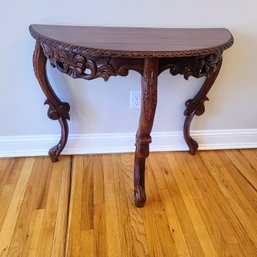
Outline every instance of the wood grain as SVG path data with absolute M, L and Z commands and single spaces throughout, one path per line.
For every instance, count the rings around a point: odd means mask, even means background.
M 147 193 L 148 199 L 144 208 L 135 208 L 133 196 L 133 154 L 85 155 L 70 157 L 62 157 L 58 163 L 52 164 L 47 157 L 0 159 L 0 183 L 1 187 L 0 200 L 0 235 L 1 257 L 32 257 L 36 256 L 53 257 L 153 257 L 186 256 L 257 257 L 257 212 L 256 208 L 257 190 L 254 183 L 257 179 L 256 167 L 257 161 L 257 150 L 227 150 L 225 151 L 202 151 L 193 156 L 185 152 L 163 153 L 152 153 L 146 166 Z
M 144 28 L 112 27 L 97 27 L 75 26 L 39 25 L 35 24 L 30 26 L 30 32 L 35 39 L 43 43 L 58 45 L 59 49 L 74 50 L 74 52 L 100 56 L 104 57 L 109 56 L 116 56 L 153 57 L 173 57 L 194 56 L 205 53 L 206 54 L 217 53 L 217 50 L 223 51 L 233 44 L 233 38 L 230 32 L 224 28 L 178 28 Z
M 26 257 L 43 256 L 63 256 L 65 237 L 67 229 L 65 222 L 67 215 L 67 207 L 69 192 L 70 157 L 63 157 L 60 163 L 53 165 L 49 159 L 44 157 L 38 158 L 15 158 L 4 160 L 7 176 L 2 176 L 0 180 L 3 187 L 0 195 L 1 215 L 2 225 L 0 229 L 0 256 Z M 10 168 L 7 167 L 9 162 Z

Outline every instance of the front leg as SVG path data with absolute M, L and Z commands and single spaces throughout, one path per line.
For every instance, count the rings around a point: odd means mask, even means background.
M 145 188 L 145 160 L 149 154 L 149 145 L 151 142 L 151 138 L 150 134 L 152 129 L 156 107 L 157 101 L 157 88 L 158 66 L 158 59 L 154 58 L 146 58 L 144 61 L 144 66 L 142 79 L 141 86 L 141 110 L 138 131 L 137 129 L 136 142 L 135 160 L 134 173 L 134 182 L 135 204 L 138 207 L 143 207 L 145 203 L 146 199 Z
M 203 85 L 200 90 L 195 96 L 193 99 L 191 99 L 187 100 L 185 104 L 186 108 L 184 112 L 185 117 L 186 116 L 184 124 L 183 132 L 184 134 L 184 138 L 189 148 L 189 152 L 193 155 L 195 154 L 198 148 L 198 144 L 190 135 L 190 127 L 192 120 L 195 115 L 199 116 L 203 114 L 205 111 L 204 101 L 209 100 L 207 96 L 208 93 L 215 81 L 219 73 L 222 64 L 222 60 L 221 58 L 219 62 L 217 65 L 216 69 L 208 76 L 206 78 Z
M 52 88 L 48 80 L 46 72 L 46 63 L 47 59 L 43 51 L 41 44 L 37 40 L 33 57 L 33 63 L 35 74 L 42 89 L 47 98 L 46 102 L 44 103 L 49 105 L 48 116 L 51 119 L 59 121 L 61 128 L 61 137 L 57 145 L 53 147 L 49 150 L 49 154 L 52 161 L 55 162 L 57 161 L 60 154 L 66 144 L 68 136 L 68 128 L 67 119 L 69 119 L 69 112 L 70 108 L 69 104 L 60 100 L 55 93 Z

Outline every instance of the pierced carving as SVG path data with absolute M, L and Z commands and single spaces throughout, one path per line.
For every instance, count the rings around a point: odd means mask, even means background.
M 221 53 L 214 53 L 216 54 L 212 54 L 204 56 L 199 56 L 188 58 L 177 58 L 161 60 L 160 63 L 161 61 L 159 72 L 160 73 L 167 69 L 170 69 L 170 73 L 173 75 L 177 75 L 179 74 L 183 75 L 186 80 L 191 76 L 198 78 L 204 76 L 209 77 L 212 73 L 216 71 L 218 65 L 222 57 Z
M 51 65 L 56 68 L 62 72 L 67 74 L 74 78 L 80 78 L 84 79 L 89 80 L 102 77 L 106 81 L 112 76 L 127 76 L 130 70 L 134 70 L 142 74 L 143 64 L 143 59 L 135 59 L 132 63 L 132 59 L 127 59 L 96 57 L 84 56 L 71 52 L 64 51 L 45 44 L 42 44 L 45 56 L 49 59 Z

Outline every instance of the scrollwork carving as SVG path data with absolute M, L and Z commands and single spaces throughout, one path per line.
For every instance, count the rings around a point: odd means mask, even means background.
M 187 116 L 194 112 L 194 114 L 198 116 L 202 115 L 205 111 L 205 107 L 204 102 L 209 100 L 207 96 L 204 96 L 197 101 L 195 99 L 191 99 L 187 100 L 185 104 L 186 108 L 184 112 L 184 115 Z
M 96 57 L 84 56 L 72 52 L 68 52 L 45 44 L 42 44 L 45 56 L 49 59 L 51 65 L 56 68 L 62 72 L 67 74 L 74 78 L 80 78 L 84 79 L 89 80 L 102 77 L 106 81 L 112 76 L 127 76 L 130 70 L 134 70 L 142 74 L 143 66 L 143 60 L 139 59 L 134 60 L 133 62 L 129 59 L 123 59 L 106 57 Z
M 194 115 L 200 116 L 201 115 L 205 112 L 205 107 L 204 102 L 208 100 L 209 100 L 207 96 L 208 93 L 216 79 L 220 70 L 222 62 L 222 58 L 220 54 L 217 63 L 217 59 L 210 57 L 207 59 L 206 64 L 204 67 L 206 74 L 206 78 L 201 88 L 194 98 L 192 99 L 187 100 L 185 104 L 186 108 L 184 112 L 185 117 L 184 128 L 183 133 L 184 131 L 184 136 L 185 140 L 189 147 L 189 150 L 191 154 L 195 154 L 198 148 L 198 144 L 195 140 L 191 138 L 190 133 L 190 126 L 193 119 Z
M 163 60 L 162 59 L 160 64 L 159 73 L 160 73 L 167 69 L 170 69 L 170 73 L 173 75 L 177 75 L 179 74 L 183 75 L 185 79 L 187 79 L 191 76 L 198 78 L 203 76 L 210 77 L 212 73 L 216 71 L 219 63 L 220 62 L 222 57 L 221 53 L 214 53 L 216 54 L 212 54 L 204 56 L 199 56 L 188 58 L 171 58 Z
M 56 108 L 54 106 L 51 102 L 47 99 L 44 104 L 48 104 L 49 106 L 48 113 L 48 117 L 53 120 L 57 120 L 61 118 L 68 119 L 69 121 L 70 117 L 69 114 L 70 108 L 69 104 L 65 102 L 64 102 Z

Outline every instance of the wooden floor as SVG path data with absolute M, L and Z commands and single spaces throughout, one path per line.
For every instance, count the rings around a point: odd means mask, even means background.
M 193 156 L 185 152 L 163 153 L 152 153 L 146 162 L 147 202 L 144 208 L 139 209 L 134 207 L 133 190 L 133 154 L 93 155 L 62 157 L 59 162 L 52 164 L 48 157 L 0 159 L 0 257 L 113 257 L 176 256 L 215 257 L 229 256 L 248 257 L 257 257 L 257 150 L 229 150 L 225 151 L 202 151 Z

